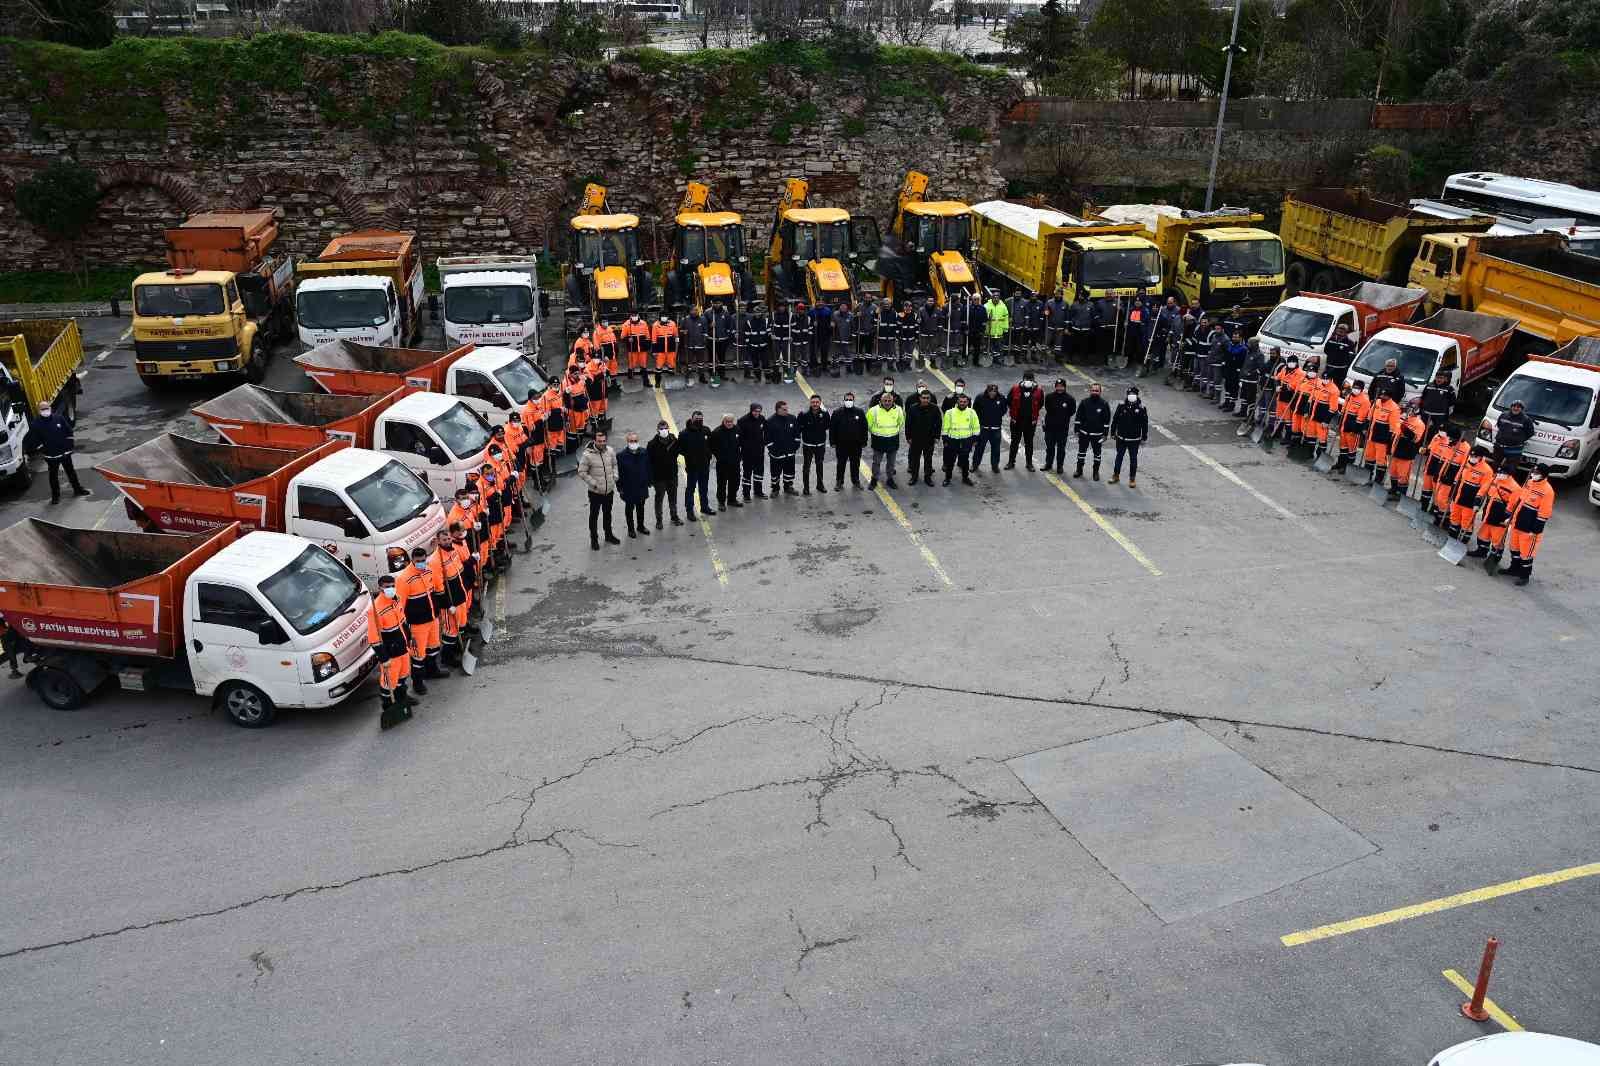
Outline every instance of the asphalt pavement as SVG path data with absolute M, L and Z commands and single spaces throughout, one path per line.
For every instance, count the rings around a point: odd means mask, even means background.
M 1487 935 L 1502 941 L 1489 994 L 1507 1022 L 1600 1042 L 1594 945 L 1600 933 L 1600 748 L 1593 673 L 1596 512 L 1566 483 L 1529 588 L 1446 563 L 1400 518 L 1361 491 L 1234 437 L 1232 421 L 1191 394 L 1144 383 L 1154 422 L 1137 486 L 985 468 L 977 486 L 852 489 L 822 495 L 782 497 L 591 552 L 581 486 L 563 478 L 545 523 L 490 608 L 503 623 L 476 676 L 439 682 L 412 723 L 380 734 L 375 698 L 242 731 L 192 697 L 111 693 L 73 714 L 48 711 L 18 684 L 0 698 L 0 839 L 0 1062 L 818 1063 L 1411 1064 L 1500 1024 L 1467 1022 L 1447 970 L 1472 979 Z M 114 321 L 91 320 L 80 467 L 175 424 L 202 394 L 144 392 Z M 616 433 L 777 400 L 875 391 L 871 377 L 631 391 L 612 403 Z M 95 498 L 54 509 L 74 522 L 126 523 L 100 481 Z M 26 500 L 5 500 L 0 522 L 50 510 L 40 482 Z M 1128 375 L 1055 367 L 1081 398 L 1086 378 L 1105 375 L 1113 402 Z M 965 370 L 972 392 L 1016 369 Z M 268 383 L 293 388 L 293 363 L 278 357 Z

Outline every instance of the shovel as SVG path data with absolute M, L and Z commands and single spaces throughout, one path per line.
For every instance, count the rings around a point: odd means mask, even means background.
M 1388 488 L 1384 485 L 1382 481 L 1376 481 L 1369 490 L 1369 496 L 1379 507 L 1386 506 L 1390 499 Z
M 1418 525 L 1417 520 L 1420 510 L 1420 505 L 1419 501 L 1408 496 L 1402 496 L 1396 507 L 1397 513 L 1410 519 L 1414 528 Z
M 474 624 L 479 634 L 481 641 L 486 643 L 492 639 L 496 631 L 494 623 L 486 616 L 479 620 Z
M 1345 473 L 1346 480 L 1351 484 L 1363 488 L 1368 486 L 1371 470 L 1353 465 L 1346 468 Z
M 1313 464 L 1313 469 L 1320 473 L 1327 473 L 1331 471 L 1336 461 L 1336 456 L 1334 452 L 1331 448 L 1324 448 Z
M 471 637 L 464 634 L 467 638 L 463 641 L 460 667 L 463 673 L 469 676 L 474 675 L 482 649 L 481 644 L 474 641 Z
M 1438 553 L 1439 557 L 1454 566 L 1460 564 L 1468 552 L 1468 547 L 1466 543 L 1458 539 L 1451 538 L 1445 542 Z

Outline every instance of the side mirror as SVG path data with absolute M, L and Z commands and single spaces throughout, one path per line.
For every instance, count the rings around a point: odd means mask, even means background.
M 448 459 L 443 449 L 436 444 L 428 444 L 426 452 L 426 456 L 432 465 L 443 465 L 447 463 Z
M 358 516 L 350 515 L 345 518 L 342 527 L 342 532 L 345 537 L 356 540 L 365 540 L 368 535 L 364 522 Z
M 258 621 L 255 630 L 261 645 L 277 645 L 287 643 L 289 639 L 278 622 L 270 618 L 265 618 Z

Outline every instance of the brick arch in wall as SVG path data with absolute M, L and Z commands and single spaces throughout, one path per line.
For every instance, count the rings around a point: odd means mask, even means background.
M 156 264 L 164 261 L 166 249 L 163 230 L 181 223 L 187 216 L 208 206 L 206 194 L 185 177 L 155 168 L 131 164 L 116 164 L 99 172 L 99 202 L 94 223 L 83 246 L 88 261 L 109 264 Z
M 302 171 L 280 171 L 250 174 L 233 195 L 234 205 L 242 209 L 281 208 L 280 239 L 287 250 L 300 255 L 315 255 L 332 235 L 348 230 L 383 226 L 383 218 L 349 181 L 336 174 L 307 173 Z

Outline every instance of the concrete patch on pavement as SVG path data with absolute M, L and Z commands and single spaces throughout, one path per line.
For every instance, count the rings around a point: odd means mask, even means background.
M 1210 735 L 1186 722 L 1163 722 L 1019 757 L 1007 763 L 1019 778 L 1099 862 L 1164 921 L 1173 922 L 1246 900 L 1351 862 L 1377 850 L 1374 845 Z

